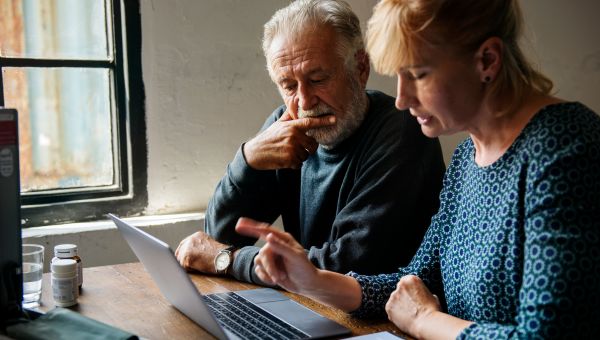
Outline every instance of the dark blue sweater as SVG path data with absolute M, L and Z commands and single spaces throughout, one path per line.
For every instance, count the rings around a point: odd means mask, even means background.
M 310 260 L 318 267 L 343 273 L 352 270 L 367 274 L 395 271 L 400 265 L 406 265 L 416 250 L 433 215 L 438 207 L 438 197 L 445 168 L 438 140 L 425 137 L 415 119 L 406 111 L 397 111 L 394 106 L 394 99 L 380 92 L 368 91 L 369 109 L 364 121 L 357 131 L 333 150 L 327 150 L 321 147 L 303 163 L 301 170 L 284 169 L 269 171 L 257 171 L 247 165 L 240 150 L 228 167 L 226 175 L 219 183 L 207 209 L 205 231 L 221 242 L 244 247 L 234 261 L 232 273 L 237 279 L 260 283 L 253 270 L 253 259 L 260 248 L 252 246 L 256 240 L 244 237 L 235 232 L 234 227 L 238 218 L 244 216 L 271 223 L 281 214 L 285 230 L 293 235 L 307 250 Z M 286 109 L 282 106 L 269 117 L 263 126 L 263 130 L 279 119 Z

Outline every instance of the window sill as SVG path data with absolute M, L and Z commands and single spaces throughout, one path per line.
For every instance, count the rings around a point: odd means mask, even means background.
M 57 244 L 76 244 L 78 248 L 78 254 L 82 259 L 84 267 L 89 267 L 134 262 L 138 261 L 112 221 L 102 219 L 102 221 L 35 227 L 22 229 L 22 235 L 23 243 L 39 244 L 45 246 L 44 259 L 44 272 L 48 272 L 50 260 L 54 257 L 53 250 Z M 123 218 L 129 223 L 149 233 L 167 243 L 174 252 L 182 239 L 195 232 L 203 229 L 204 223 L 204 213 L 187 213 L 183 214 L 160 215 Z
M 102 230 L 117 229 L 112 221 L 108 220 L 102 220 L 100 221 L 78 223 L 72 223 L 28 228 L 22 229 L 22 239 L 30 238 L 59 235 L 74 233 L 86 232 Z M 204 221 L 204 213 L 187 213 L 181 214 L 158 215 L 123 218 L 123 220 L 132 225 L 144 229 L 144 227 L 163 226 L 185 222 Z

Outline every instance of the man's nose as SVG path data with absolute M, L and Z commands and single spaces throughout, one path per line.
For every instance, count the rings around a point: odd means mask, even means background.
M 309 110 L 313 108 L 318 102 L 318 97 L 314 94 L 312 90 L 308 85 L 300 84 L 298 88 L 298 95 L 297 93 L 298 101 L 298 106 L 303 110 Z

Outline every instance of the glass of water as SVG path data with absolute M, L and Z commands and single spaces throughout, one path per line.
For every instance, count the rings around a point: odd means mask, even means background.
M 23 280 L 23 308 L 34 308 L 40 306 L 42 286 L 42 280 L 44 257 L 44 246 L 33 244 L 22 244 L 22 258 Z

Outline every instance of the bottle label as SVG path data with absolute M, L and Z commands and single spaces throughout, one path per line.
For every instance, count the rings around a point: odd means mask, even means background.
M 56 302 L 61 303 L 65 303 L 75 301 L 79 295 L 76 276 L 66 278 L 62 278 L 52 277 L 52 283 L 53 297 Z
M 83 268 L 82 261 L 80 260 L 76 262 L 77 274 L 77 281 L 78 287 L 81 287 L 82 286 L 83 278 Z M 53 257 L 51 261 L 51 263 L 52 263 L 57 260 L 62 259 L 58 257 Z M 67 257 L 69 258 L 62 258 L 64 259 L 75 259 L 71 257 Z

